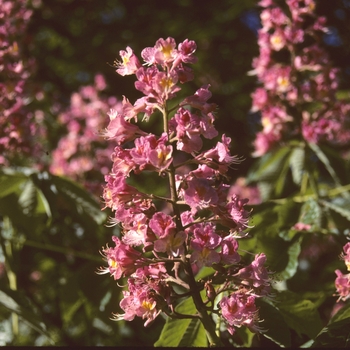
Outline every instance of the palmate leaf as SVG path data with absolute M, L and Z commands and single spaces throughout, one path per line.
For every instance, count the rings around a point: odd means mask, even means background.
M 333 322 L 324 327 L 318 335 L 315 340 L 311 347 L 312 348 L 350 348 L 350 317 L 349 317 L 335 322 Z
M 252 168 L 246 180 L 250 182 L 269 181 L 273 181 L 278 177 L 287 157 L 289 156 L 291 151 L 290 147 L 282 147 L 274 151 L 269 152 L 260 159 L 257 162 Z
M 38 174 L 31 170 L 25 168 L 21 170 L 15 171 L 5 167 L 4 173 L 0 175 L 0 200 L 5 197 L 11 194 L 18 196 L 18 209 L 23 211 L 28 217 L 36 214 L 46 214 L 50 219 L 52 215 L 49 204 L 45 196 L 35 181 Z
M 53 346 L 54 345 L 54 341 L 49 334 L 46 329 L 45 325 L 41 322 L 41 318 L 37 314 L 33 312 L 33 308 L 27 299 L 22 294 L 17 291 L 11 290 L 2 286 L 2 290 L 0 290 L 0 305 L 10 311 L 17 314 L 20 318 L 32 328 L 39 333 L 45 336 Z
M 18 199 L 19 204 L 25 214 L 31 216 L 34 214 L 38 203 L 37 199 L 37 195 L 36 188 L 32 181 L 28 180 L 29 181 L 26 181 L 23 187 Z
M 2 198 L 14 192 L 18 191 L 18 190 L 23 183 L 27 180 L 27 177 L 23 174 L 16 174 L 12 175 L 8 174 L 1 174 L 0 177 L 0 198 Z
M 259 316 L 262 321 L 259 325 L 263 330 L 262 335 L 271 340 L 277 344 L 282 347 L 291 347 L 291 336 L 289 328 L 282 315 L 278 308 L 268 301 L 269 300 L 258 299 L 257 298 L 256 303 L 259 309 Z
M 275 299 L 276 301 L 276 306 L 279 310 L 284 320 L 291 329 L 295 330 L 298 335 L 304 334 L 308 336 L 309 338 L 314 339 L 320 331 L 322 327 L 321 319 L 316 306 L 312 301 L 302 298 L 295 293 L 288 291 L 284 291 L 277 294 Z
M 342 184 L 339 177 L 338 176 L 336 171 L 332 165 L 329 157 L 324 152 L 318 145 L 313 143 L 308 143 L 309 147 L 313 150 L 319 159 L 324 165 L 327 170 L 331 176 L 334 182 L 338 187 L 342 187 Z M 342 196 L 345 198 L 350 198 L 350 194 L 348 192 L 344 191 L 343 193 L 342 191 Z
M 332 318 L 329 322 L 327 326 L 323 328 L 316 338 L 314 342 L 311 347 L 315 347 L 319 348 L 326 347 L 350 347 L 350 304 L 348 303 L 339 310 Z
M 305 168 L 304 166 L 305 154 L 305 149 L 301 147 L 295 147 L 292 152 L 290 158 L 290 166 L 292 173 L 292 177 L 295 184 L 300 185 L 302 181 L 303 172 Z
M 350 221 L 350 204 L 348 201 L 340 205 L 324 200 L 319 200 L 319 203 L 324 206 L 332 210 L 333 210 L 345 218 Z
M 105 221 L 106 217 L 105 213 L 102 212 L 99 203 L 82 187 L 78 184 L 72 181 L 62 177 L 55 176 L 51 176 L 50 179 L 58 194 L 62 195 L 77 211 L 78 214 L 86 213 L 97 224 L 101 224 Z
M 160 335 L 160 337 L 154 345 L 156 347 L 207 347 L 208 344 L 205 330 L 199 319 L 176 319 L 168 318 Z M 187 298 L 177 306 L 176 311 L 183 314 L 193 314 L 197 311 L 191 298 Z
M 322 210 L 319 204 L 316 200 L 312 199 L 308 199 L 302 206 L 300 212 L 299 222 L 303 222 L 302 223 L 311 225 L 314 229 L 318 229 L 321 227 L 321 223 L 323 215 Z

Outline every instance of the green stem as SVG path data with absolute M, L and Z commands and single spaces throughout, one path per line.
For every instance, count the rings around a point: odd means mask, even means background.
M 42 243 L 35 241 L 26 239 L 24 240 L 17 238 L 13 238 L 8 240 L 16 243 L 18 242 L 24 245 L 25 245 L 37 248 L 56 252 L 64 254 L 68 254 L 81 258 L 88 260 L 97 262 L 101 262 L 101 258 L 98 257 L 90 254 L 81 252 L 75 251 L 69 248 L 59 246 L 46 243 Z

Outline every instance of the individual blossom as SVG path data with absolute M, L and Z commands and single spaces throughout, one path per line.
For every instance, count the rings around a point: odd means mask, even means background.
M 130 47 L 126 47 L 126 51 L 122 50 L 119 52 L 122 59 L 122 61 L 120 62 L 115 61 L 115 65 L 117 68 L 118 75 L 119 74 L 123 76 L 133 74 L 141 67 L 141 65 L 137 57 L 133 52 L 133 51 Z
M 339 297 L 337 301 L 341 301 L 339 300 L 345 301 L 349 299 L 350 297 L 350 274 L 343 274 L 340 270 L 336 269 L 335 272 L 337 276 L 335 280 L 335 286 L 337 294 Z
M 228 332 L 232 335 L 235 333 L 235 328 L 239 328 L 242 326 L 246 326 L 253 331 L 259 329 L 257 325 L 258 319 L 258 310 L 255 304 L 255 296 L 242 292 L 236 292 L 228 296 L 223 297 L 220 302 L 221 313 L 224 320 L 226 324 Z
M 337 276 L 335 280 L 336 295 L 340 296 L 339 297 L 337 301 L 339 302 L 340 300 L 345 301 L 350 298 L 350 273 L 348 274 L 343 274 L 338 268 L 335 272 Z M 343 248 L 343 252 L 340 256 L 340 257 L 344 262 L 346 266 L 348 271 L 350 271 L 350 242 L 349 242 L 345 244 Z
M 108 273 L 116 280 L 129 275 L 136 271 L 137 267 L 143 264 L 141 256 L 141 253 L 132 248 L 128 245 L 124 244 L 118 237 L 114 236 L 112 238 L 115 244 L 115 248 L 107 247 L 103 249 L 102 254 L 105 258 L 107 260 L 108 266 L 107 268 L 101 268 L 99 273 L 101 274 Z
M 134 139 L 139 135 L 146 135 L 146 133 L 139 129 L 139 127 L 126 121 L 123 115 L 118 114 L 118 111 L 111 109 L 109 113 L 106 113 L 110 116 L 110 121 L 107 127 L 103 133 L 102 136 L 108 140 L 114 139 L 118 145 Z
M 344 253 L 341 256 L 341 257 L 344 261 L 348 271 L 350 271 L 350 242 L 346 244 L 345 244 L 343 248 Z
M 226 236 L 222 241 L 220 247 L 221 245 L 221 250 L 220 255 L 221 259 L 220 262 L 226 265 L 227 264 L 229 265 L 237 263 L 242 259 L 237 251 L 238 249 L 238 243 L 236 239 L 235 239 L 231 236 Z
M 243 285 L 253 288 L 258 291 L 258 295 L 267 295 L 270 291 L 270 281 L 268 272 L 265 266 L 266 259 L 266 255 L 263 253 L 256 255 L 253 262 L 249 265 L 239 270 L 235 275 L 235 277 L 239 277 Z

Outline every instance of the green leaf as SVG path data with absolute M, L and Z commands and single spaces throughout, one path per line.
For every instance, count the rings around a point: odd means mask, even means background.
M 274 151 L 268 153 L 258 160 L 258 162 L 253 166 L 251 171 L 248 176 L 247 180 L 250 182 L 258 182 L 266 180 L 271 181 L 269 180 L 274 180 L 279 177 L 281 168 L 282 168 L 286 158 L 290 153 L 290 147 L 285 146 Z
M 350 317 L 349 317 L 332 323 L 323 328 L 315 340 L 311 347 L 314 348 L 350 348 Z
M 295 147 L 293 150 L 289 160 L 292 173 L 292 177 L 295 184 L 300 185 L 302 180 L 303 171 L 304 171 L 305 150 L 304 148 L 300 147 Z
M 263 330 L 262 335 L 271 340 L 282 347 L 291 347 L 291 337 L 289 329 L 281 313 L 278 308 L 271 304 L 270 302 L 263 299 L 257 299 L 256 304 L 259 308 L 259 316 L 263 321 L 259 325 Z
M 54 342 L 51 338 L 49 334 L 46 330 L 45 325 L 41 322 L 41 318 L 37 317 L 39 316 L 33 312 L 33 308 L 28 301 L 28 299 L 25 299 L 18 291 L 14 291 L 3 287 L 0 291 L 0 304 L 8 310 L 17 314 L 32 328 L 41 334 L 47 337 L 53 346 Z
M 101 224 L 105 221 L 106 215 L 102 212 L 100 207 L 98 203 L 84 188 L 80 186 L 76 183 L 64 178 L 56 176 L 52 176 L 51 181 L 54 186 L 56 191 L 64 196 L 72 205 L 77 211 L 80 216 L 84 212 L 88 214 L 97 224 Z
M 178 347 L 207 347 L 207 343 L 206 332 L 203 325 L 199 319 L 192 319 L 183 336 L 180 343 L 179 343 Z
M 347 203 L 343 203 L 341 206 L 334 203 L 329 202 L 324 200 L 319 200 L 319 203 L 326 207 L 331 209 L 333 210 L 344 217 L 345 218 L 350 221 L 350 208 L 346 208 L 349 207 L 350 207 L 348 201 Z
M 31 182 L 30 180 L 25 183 L 21 193 L 18 199 L 18 201 L 20 205 L 23 210 L 24 214 L 31 216 L 33 215 L 37 206 L 37 195 L 35 186 L 32 181 Z
M 6 196 L 11 193 L 15 192 L 19 189 L 23 182 L 25 182 L 27 178 L 23 175 L 21 174 L 11 175 L 5 174 L 1 174 L 0 179 L 0 198 L 2 198 Z
M 276 305 L 280 311 L 284 319 L 288 326 L 296 331 L 298 335 L 304 334 L 311 338 L 315 338 L 319 332 L 322 327 L 322 323 L 317 308 L 314 303 L 307 299 L 303 299 L 295 293 L 288 291 L 284 291 L 277 294 L 276 299 Z
M 311 225 L 313 229 L 318 229 L 321 227 L 322 215 L 322 210 L 319 205 L 317 201 L 313 199 L 310 199 L 304 203 L 301 208 L 300 214 L 299 221 L 300 222 Z
M 320 160 L 325 166 L 327 170 L 333 179 L 336 185 L 340 187 L 342 185 L 337 173 L 331 164 L 331 163 L 327 156 L 323 151 L 318 145 L 313 143 L 309 143 L 308 145 L 315 153 Z M 344 198 L 349 198 L 350 196 L 348 192 L 345 191 L 341 193 L 343 194 Z
M 298 258 L 301 251 L 301 242 L 302 238 L 300 236 L 300 238 L 288 247 L 287 251 L 288 257 L 288 261 L 287 265 L 283 271 L 278 273 L 278 278 L 282 280 L 286 280 L 289 279 L 294 276 L 297 271 L 299 263 Z
M 350 318 L 350 303 L 348 303 L 342 307 L 331 319 L 329 322 L 329 324 L 332 323 L 339 321 L 346 318 Z
M 156 347 L 191 347 L 195 346 L 200 347 L 206 347 L 208 344 L 205 330 L 199 319 L 178 319 L 168 318 L 160 335 L 160 337 L 154 345 Z M 191 298 L 187 298 L 177 306 L 176 311 L 182 314 L 186 314 L 188 315 L 193 314 L 197 311 Z
M 350 91 L 348 90 L 337 90 L 335 94 L 336 94 L 337 101 L 338 100 L 350 100 Z
M 247 327 L 240 327 L 235 330 L 235 334 L 237 334 L 240 338 L 241 342 L 238 347 L 242 347 L 247 348 L 252 346 L 253 339 L 256 334 L 248 329 Z

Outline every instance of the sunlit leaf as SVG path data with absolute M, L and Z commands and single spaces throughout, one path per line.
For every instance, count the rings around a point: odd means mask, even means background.
M 168 318 L 161 333 L 160 337 L 154 345 L 156 347 L 179 347 L 177 346 L 190 347 L 196 346 L 199 347 L 207 347 L 207 340 L 205 330 L 199 319 L 176 319 Z M 183 301 L 177 306 L 176 311 L 182 314 L 192 315 L 197 311 L 191 298 L 188 298 Z
M 300 185 L 302 180 L 302 177 L 304 169 L 305 149 L 301 147 L 295 147 L 292 152 L 290 159 L 289 158 L 293 181 L 298 185 Z
M 11 175 L 5 174 L 1 174 L 0 177 L 0 198 L 4 197 L 11 193 L 16 192 L 20 187 L 22 183 L 26 181 L 26 177 L 25 176 L 21 174 Z

